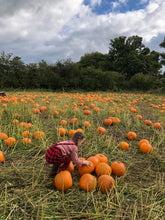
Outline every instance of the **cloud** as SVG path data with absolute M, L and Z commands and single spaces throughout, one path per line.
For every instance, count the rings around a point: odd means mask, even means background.
M 106 54 L 108 51 L 110 39 L 121 36 L 128 36 L 137 35 L 143 37 L 144 42 L 152 47 L 152 40 L 160 36 L 165 35 L 164 23 L 165 17 L 165 4 L 164 0 L 151 0 L 145 8 L 140 10 L 123 13 L 113 11 L 107 14 L 98 15 L 92 12 L 92 5 L 95 6 L 101 4 L 102 0 L 91 0 L 91 5 L 85 5 L 83 0 L 74 0 L 70 1 L 66 0 L 35 0 L 37 1 L 29 0 L 24 1 L 20 0 L 0 0 L 1 7 L 0 10 L 0 48 L 6 52 L 11 52 L 15 55 L 20 56 L 24 62 L 38 62 L 43 59 L 51 63 L 55 63 L 58 59 L 64 59 L 70 56 L 75 61 L 79 61 L 80 57 L 87 53 L 98 51 Z M 119 0 L 119 4 L 123 4 L 127 2 Z M 159 42 L 157 46 L 158 50 L 161 42 Z

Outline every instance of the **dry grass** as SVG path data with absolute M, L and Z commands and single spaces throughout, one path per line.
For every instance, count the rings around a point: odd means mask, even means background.
M 91 97 L 87 94 L 68 93 L 32 92 L 21 92 L 17 94 L 7 94 L 10 100 L 6 108 L 2 107 L 3 101 L 0 105 L 0 131 L 17 139 L 17 143 L 13 146 L 7 146 L 4 141 L 0 141 L 0 148 L 3 152 L 5 157 L 5 162 L 0 164 L 0 220 L 15 219 L 42 219 L 46 220 L 53 219 L 95 219 L 148 220 L 156 220 L 165 219 L 165 134 L 164 130 L 165 120 L 165 113 L 160 112 L 162 106 L 155 108 L 151 107 L 151 102 L 155 105 L 162 105 L 165 101 L 165 97 L 162 96 L 138 94 L 99 93 L 95 94 L 90 93 Z M 79 150 L 79 156 L 87 158 L 98 153 L 105 154 L 108 158 L 108 164 L 115 160 L 122 161 L 126 167 L 126 172 L 124 176 L 120 177 L 115 177 L 116 185 L 115 189 L 109 194 L 102 194 L 97 188 L 93 191 L 89 193 L 82 191 L 79 187 L 79 175 L 76 169 L 72 175 L 73 181 L 73 187 L 64 193 L 59 192 L 55 187 L 53 178 L 48 177 L 47 169 L 44 168 L 45 158 L 45 151 L 52 144 L 60 140 L 65 140 L 69 139 L 67 135 L 64 137 L 57 137 L 56 130 L 59 126 L 59 122 L 62 118 L 68 121 L 67 132 L 71 129 L 83 128 L 87 140 Z M 20 121 L 33 123 L 32 134 L 38 130 L 45 132 L 46 138 L 38 141 L 33 139 L 31 145 L 24 146 L 21 142 L 23 129 L 16 125 L 12 125 L 11 121 L 16 118 Z M 148 139 L 151 143 L 154 151 L 150 154 L 142 154 L 139 149 L 138 142 L 143 138 Z M 78 105 L 80 101 L 79 96 L 88 107 L 93 102 L 101 111 L 97 113 L 90 109 L 92 115 L 86 116 L 83 113 L 82 107 Z M 116 113 L 114 115 L 120 119 L 120 123 L 108 127 L 102 123 L 106 118 L 110 117 L 109 113 L 113 108 Z M 162 126 L 161 130 L 156 130 L 153 126 L 149 127 L 142 123 L 146 119 L 150 119 L 153 123 L 160 122 Z M 40 106 L 47 106 L 47 110 L 37 115 L 33 114 L 34 103 Z M 134 131 L 137 135 L 137 139 L 133 141 L 127 141 L 126 135 L 128 131 Z M 96 136 L 96 128 L 103 125 L 107 131 L 105 135 Z M 130 144 L 128 151 L 121 150 L 118 144 L 122 141 L 126 141 Z M 81 124 L 87 119 L 92 125 L 91 129 L 85 129 Z M 72 117 L 77 117 L 79 121 L 79 125 L 74 126 L 69 123 Z M 55 105 L 57 110 L 62 109 L 64 112 L 55 117 L 52 113 Z M 128 104 L 134 107 L 138 107 L 136 113 L 131 113 Z M 136 114 L 140 114 L 144 117 L 142 121 L 135 119 Z M 73 102 L 77 104 L 79 112 L 74 111 L 73 106 Z M 17 96 L 17 104 L 13 104 L 12 97 Z M 119 104 L 123 104 L 124 112 L 121 112 Z M 20 103 L 22 98 L 27 103 Z M 49 99 L 51 99 L 49 103 L 44 103 Z M 69 108 L 63 106 L 68 104 Z M 15 112 L 20 115 L 15 116 Z M 133 103 L 136 98 L 137 102 Z

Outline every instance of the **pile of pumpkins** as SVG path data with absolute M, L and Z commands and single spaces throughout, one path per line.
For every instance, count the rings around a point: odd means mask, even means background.
M 124 164 L 122 162 L 116 161 L 112 162 L 111 165 L 108 165 L 108 160 L 106 156 L 102 154 L 97 154 L 97 155 L 89 157 L 87 160 L 91 162 L 91 166 L 82 165 L 81 167 L 77 167 L 80 177 L 79 181 L 79 185 L 81 189 L 86 191 L 89 192 L 96 188 L 98 185 L 98 189 L 103 193 L 108 193 L 113 189 L 115 185 L 115 181 L 113 177 L 110 175 L 112 174 L 116 176 L 123 176 L 125 173 L 126 168 Z M 60 172 L 55 176 L 54 182 L 57 189 L 61 191 L 65 191 L 70 188 L 72 187 L 72 178 L 71 174 L 72 174 L 74 170 L 74 166 L 72 162 L 70 162 L 68 169 Z M 78 159 L 85 160 L 84 158 L 80 158 Z

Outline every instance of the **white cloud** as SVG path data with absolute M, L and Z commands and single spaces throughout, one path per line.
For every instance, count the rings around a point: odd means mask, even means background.
M 21 56 L 25 62 L 38 62 L 43 59 L 49 62 L 55 63 L 58 59 L 64 59 L 69 56 L 75 61 L 77 61 L 86 53 L 98 51 L 106 54 L 108 51 L 110 39 L 121 36 L 128 36 L 137 35 L 143 37 L 145 43 L 153 47 L 152 43 L 152 39 L 165 35 L 164 20 L 165 22 L 165 4 L 164 0 L 153 0 L 143 9 L 135 11 L 123 13 L 117 13 L 113 12 L 103 15 L 99 15 L 92 13 L 92 9 L 88 6 L 83 4 L 83 0 L 74 0 L 70 1 L 66 0 L 35 0 L 37 1 L 29 0 L 25 1 L 19 0 L 6 0 L 4 5 L 2 0 L 0 0 L 1 7 L 0 10 L 0 48 L 6 52 L 13 52 L 14 55 Z M 92 0 L 91 5 L 101 4 L 101 0 Z M 157 46 L 158 50 L 161 42 L 159 42 Z M 120 3 L 125 3 L 125 1 L 120 0 Z

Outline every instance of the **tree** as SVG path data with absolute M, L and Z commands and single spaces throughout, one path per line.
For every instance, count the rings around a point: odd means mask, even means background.
M 121 73 L 126 76 L 127 79 L 129 79 L 134 75 L 140 72 L 141 73 L 145 74 L 158 75 L 160 70 L 161 66 L 159 63 L 159 59 L 156 53 L 150 52 L 150 49 L 143 44 L 142 41 L 142 37 L 136 36 L 132 36 L 127 38 L 124 36 L 120 36 L 120 37 L 110 41 L 110 44 L 108 56 L 108 65 L 109 70 L 114 71 Z M 154 71 L 150 72 L 153 67 L 154 67 Z
M 160 53 L 161 59 L 161 64 L 164 65 L 165 65 L 165 53 Z M 163 48 L 165 48 L 165 36 L 164 39 L 160 44 L 159 46 Z

